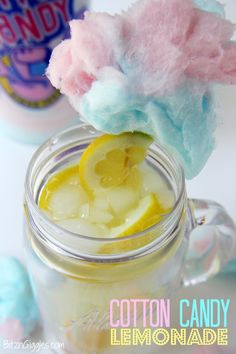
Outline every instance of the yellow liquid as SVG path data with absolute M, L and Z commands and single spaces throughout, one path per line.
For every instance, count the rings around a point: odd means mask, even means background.
M 165 266 L 177 251 L 184 230 L 179 230 L 179 235 L 171 244 L 155 253 L 130 261 L 107 263 L 88 262 L 80 260 L 76 260 L 57 255 L 50 251 L 34 237 L 32 230 L 28 230 L 28 237 L 37 256 L 32 263 L 32 270 L 41 310 L 46 332 L 52 333 L 58 342 L 65 342 L 67 353 L 76 354 L 84 353 L 89 354 L 114 353 L 114 348 L 110 346 L 109 311 L 109 304 L 112 299 L 125 299 L 129 298 L 148 299 L 167 296 L 168 286 L 162 284 L 162 278 L 165 273 L 165 283 L 174 282 L 167 277 L 175 277 L 174 273 L 167 274 Z M 82 229 L 93 237 L 110 236 L 110 230 L 124 221 L 125 217 L 135 206 L 139 199 L 153 193 L 158 201 L 159 208 L 157 212 L 158 218 L 168 212 L 174 204 L 174 197 L 167 184 L 159 174 L 144 163 L 140 168 L 142 175 L 142 189 L 132 191 L 126 200 L 122 199 L 118 193 L 111 194 L 105 198 L 103 194 L 98 201 L 90 200 L 80 185 L 78 165 L 69 166 L 54 174 L 46 183 L 41 192 L 38 204 L 52 221 L 67 229 L 75 232 Z M 160 236 L 155 231 L 147 233 L 143 239 L 126 239 L 117 245 L 103 246 L 95 252 L 98 254 L 113 254 L 113 252 L 123 252 L 141 247 Z M 113 220 L 104 219 L 102 213 L 97 215 L 93 208 L 92 222 L 88 211 L 86 218 L 84 205 L 89 204 L 90 211 L 96 202 L 101 211 L 112 213 Z M 124 348 L 116 349 L 118 353 L 123 353 Z M 114 204 L 114 196 L 118 197 L 118 203 Z M 173 269 L 178 269 L 173 262 Z M 99 219 L 100 215 L 103 222 Z
M 128 236 L 143 231 L 161 220 L 165 215 L 169 213 L 174 204 L 174 197 L 167 185 L 160 175 L 145 163 L 140 166 L 137 171 L 140 180 L 139 187 L 122 184 L 113 188 L 108 188 L 97 194 L 95 198 L 91 198 L 82 187 L 80 182 L 78 165 L 68 167 L 57 173 L 48 180 L 40 194 L 39 203 L 39 207 L 46 212 L 49 218 L 62 227 L 77 234 L 91 237 L 106 238 Z

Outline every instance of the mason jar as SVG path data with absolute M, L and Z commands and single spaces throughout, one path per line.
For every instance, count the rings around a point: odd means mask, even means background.
M 221 206 L 214 202 L 199 200 L 188 200 L 186 193 L 184 174 L 178 162 L 159 145 L 153 143 L 148 151 L 147 162 L 165 179 L 175 196 L 175 204 L 172 210 L 157 224 L 142 232 L 123 238 L 98 238 L 88 237 L 70 232 L 53 223 L 43 211 L 39 209 L 38 204 L 40 193 L 51 176 L 69 166 L 79 162 L 80 156 L 86 148 L 100 133 L 91 126 L 84 124 L 65 131 L 49 140 L 39 148 L 30 162 L 25 182 L 25 235 L 28 267 L 31 275 L 32 284 L 41 314 L 44 331 L 47 342 L 64 343 L 58 352 L 73 354 L 81 354 L 124 353 L 124 347 L 112 346 L 110 340 L 110 330 L 109 307 L 112 299 L 161 299 L 170 297 L 178 288 L 204 281 L 216 274 L 235 254 L 236 245 L 235 227 L 232 220 Z M 136 353 L 137 347 L 126 347 L 125 353 Z M 142 348 L 142 354 L 150 352 L 151 347 Z

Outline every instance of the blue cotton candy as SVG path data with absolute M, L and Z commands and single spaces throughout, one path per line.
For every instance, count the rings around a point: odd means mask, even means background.
M 83 119 L 84 119 L 90 123 L 96 128 L 105 132 L 113 134 L 118 134 L 127 131 L 136 131 L 134 130 L 144 131 L 148 128 L 148 133 L 152 131 L 146 126 L 145 109 L 145 104 L 147 103 L 147 99 L 143 96 L 139 96 L 134 92 L 132 90 L 127 81 L 125 76 L 117 76 L 109 70 L 99 81 L 94 82 L 91 89 L 82 99 L 78 108 L 79 109 Z M 77 105 L 77 100 L 75 97 L 75 101 L 71 103 L 75 106 Z
M 106 81 L 98 81 L 94 83 L 91 89 L 82 99 L 80 105 L 80 111 L 85 120 L 92 124 L 96 129 L 113 134 L 118 134 L 127 131 L 141 131 L 152 135 L 155 139 L 160 141 L 179 158 L 185 170 L 186 178 L 193 178 L 203 168 L 213 149 L 215 144 L 213 131 L 214 132 L 218 123 L 215 117 L 213 100 L 210 91 L 203 85 L 190 80 L 172 94 L 169 94 L 159 99 L 151 97 L 140 97 L 132 93 L 132 89 L 123 85 L 121 81 L 108 80 Z
M 164 99 L 155 101 L 155 106 L 158 108 L 152 112 L 152 127 L 154 134 L 159 136 L 164 145 L 178 157 L 184 167 L 186 178 L 191 179 L 201 171 L 213 150 L 215 145 L 214 133 L 218 122 L 215 115 L 213 98 L 210 91 L 200 84 L 190 81 L 171 95 L 167 95 Z
M 39 314 L 32 292 L 28 275 L 25 269 L 19 261 L 12 257 L 5 257 L 1 256 L 0 261 L 0 325 L 4 325 L 9 320 L 18 320 L 23 328 L 23 336 L 24 338 L 28 337 L 35 327 L 39 319 Z
M 225 14 L 224 10 L 224 6 L 217 1 L 215 0 L 194 0 L 194 2 L 197 6 L 199 8 L 202 10 L 209 12 L 215 13 L 220 15 L 223 17 Z
M 224 268 L 221 273 L 225 274 L 226 272 L 226 274 L 229 273 L 236 273 L 236 259 L 233 259 L 232 261 L 227 264 Z

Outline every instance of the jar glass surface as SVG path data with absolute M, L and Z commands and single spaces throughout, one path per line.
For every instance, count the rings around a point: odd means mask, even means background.
M 63 348 L 55 348 L 56 351 L 74 354 L 87 353 L 122 353 L 124 348 L 110 346 L 110 320 L 109 316 L 110 300 L 115 299 L 153 299 L 168 298 L 173 291 L 181 285 L 182 269 L 188 244 L 188 237 L 193 224 L 188 207 L 185 190 L 184 177 L 181 169 L 177 162 L 155 143 L 149 149 L 147 162 L 162 175 L 175 195 L 176 202 L 171 212 L 167 215 L 157 224 L 146 230 L 135 235 L 117 239 L 95 238 L 74 234 L 61 228 L 53 223 L 37 206 L 40 193 L 45 184 L 52 175 L 68 166 L 78 162 L 81 154 L 87 146 L 99 133 L 92 127 L 84 124 L 65 131 L 46 142 L 34 155 L 28 169 L 25 188 L 25 235 L 28 264 L 36 296 L 42 316 L 45 335 L 48 341 L 53 342 L 63 343 Z M 130 348 L 125 351 L 131 353 L 136 350 Z M 143 353 L 149 352 L 149 348 L 143 349 Z

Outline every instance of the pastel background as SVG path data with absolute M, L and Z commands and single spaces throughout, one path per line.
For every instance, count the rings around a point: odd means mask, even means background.
M 236 191 L 235 187 L 236 175 L 236 87 L 228 87 L 223 90 L 219 90 L 218 96 L 222 103 L 222 113 L 224 121 L 218 133 L 218 143 L 217 148 L 213 154 L 204 170 L 192 181 L 187 183 L 188 193 L 190 197 L 213 199 L 224 205 L 232 217 L 236 222 Z M 15 255 L 24 261 L 23 243 L 22 240 L 22 217 L 23 211 L 22 206 L 24 178 L 27 165 L 32 155 L 35 150 L 34 146 L 20 144 L 0 135 L 0 221 L 1 225 L 0 238 L 0 248 L 1 254 Z M 231 297 L 232 303 L 229 322 L 230 326 L 230 333 L 235 332 L 236 326 L 236 303 L 235 299 L 236 287 L 236 275 L 228 275 L 223 277 L 219 277 L 203 285 L 197 287 L 197 292 L 194 288 L 181 291 L 176 297 L 195 297 L 196 292 L 199 298 L 204 297 L 204 298 L 213 297 L 218 298 Z M 92 3 L 92 8 L 98 11 L 109 11 L 113 13 L 127 7 L 133 0 L 94 0 Z M 228 18 L 236 22 L 236 0 L 222 0 L 223 3 L 227 4 L 226 11 Z M 236 341 L 231 340 L 227 354 L 236 353 Z M 174 352 L 177 354 L 195 354 L 193 350 L 180 348 Z M 208 352 L 201 350 L 196 354 L 218 354 L 217 351 Z M 9 351 L 0 349 L 0 354 L 14 354 L 11 350 Z M 49 354 L 49 351 L 43 350 L 39 354 Z M 17 349 L 17 353 L 22 354 L 26 352 Z

